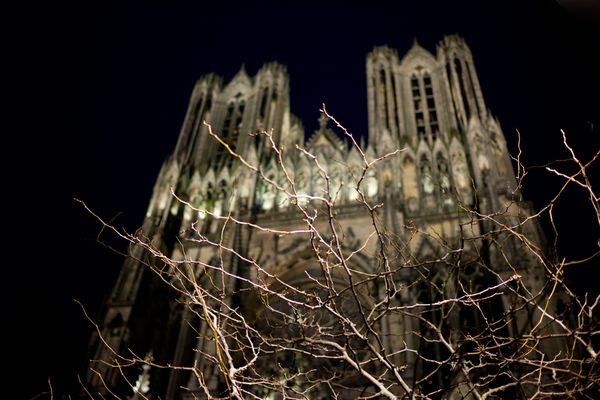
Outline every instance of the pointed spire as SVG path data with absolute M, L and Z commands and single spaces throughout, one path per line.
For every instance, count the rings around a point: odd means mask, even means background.
M 321 112 L 321 114 L 318 120 L 319 121 L 320 131 L 323 131 L 327 129 L 327 126 L 329 119 L 324 112 Z
M 241 81 L 246 83 L 250 83 L 250 79 L 248 75 L 245 67 L 245 63 L 242 63 L 240 68 L 232 80 L 232 82 L 237 81 Z
M 319 146 L 320 145 L 332 146 L 335 148 L 341 149 L 346 147 L 346 143 L 331 130 L 327 126 L 329 119 L 325 113 L 321 112 L 321 114 L 318 120 L 320 126 L 318 130 L 314 131 L 314 132 L 307 142 L 307 147 Z
M 193 174 L 188 188 L 189 191 L 193 191 L 195 190 L 199 191 L 201 188 L 201 183 L 200 174 L 198 169 L 196 169 Z
M 421 46 L 416 37 L 414 37 L 412 46 L 402 59 L 401 64 L 413 59 L 416 57 L 419 57 L 432 65 L 436 62 L 435 57 L 427 50 Z
M 417 36 L 413 37 L 413 43 L 409 52 L 414 50 L 415 49 L 423 49 L 423 48 L 418 41 Z

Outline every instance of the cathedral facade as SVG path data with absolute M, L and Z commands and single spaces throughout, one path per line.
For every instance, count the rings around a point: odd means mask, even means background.
M 431 397 L 469 397 L 474 390 L 461 363 L 451 346 L 462 346 L 462 354 L 474 354 L 465 336 L 478 336 L 484 315 L 499 338 L 511 338 L 531 323 L 530 313 L 501 325 L 513 303 L 496 295 L 474 308 L 442 306 L 449 291 L 457 298 L 505 285 L 517 276 L 531 292 L 541 289 L 543 272 L 534 252 L 523 247 L 541 248 L 543 238 L 536 223 L 521 224 L 533 213 L 521 198 L 500 122 L 487 110 L 470 50 L 460 36 L 443 37 L 433 54 L 416 43 L 403 57 L 389 47 L 377 47 L 366 57 L 368 145 L 357 145 L 323 113 L 318 130 L 307 136 L 300 120 L 290 113 L 289 78 L 284 65 L 267 63 L 252 77 L 242 68 L 229 83 L 213 73 L 200 78 L 194 87 L 176 148 L 160 170 L 145 218 L 106 305 L 105 315 L 92 342 L 92 360 L 86 382 L 89 393 L 115 393 L 125 398 L 177 399 L 208 398 L 354 398 L 376 394 L 401 397 L 409 392 Z M 227 314 L 234 325 L 242 319 L 263 336 L 286 341 L 257 345 L 262 352 L 240 376 L 246 384 L 237 395 L 219 356 L 226 345 L 235 349 L 238 338 L 219 339 L 214 324 Z M 341 346 L 354 352 L 349 362 L 331 355 L 347 326 L 365 326 L 364 342 L 349 340 Z M 334 341 L 316 353 L 301 341 L 316 340 L 322 334 Z M 312 318 L 293 303 L 300 293 L 317 293 L 304 307 L 312 310 Z M 246 354 L 252 346 L 245 345 L 233 358 L 232 365 L 252 358 Z M 350 316 L 338 320 L 323 300 Z M 499 224 L 520 229 L 513 236 L 497 228 Z M 490 369 L 477 371 L 473 380 L 484 380 Z M 196 303 L 190 293 L 195 293 L 214 306 Z M 480 385 L 506 384 L 499 373 L 495 379 Z M 326 273 L 323 266 L 342 268 L 340 272 Z M 207 310 L 220 310 L 214 322 Z M 283 300 L 276 295 L 295 291 Z M 380 355 L 370 355 L 375 345 Z M 527 245 L 518 240 L 526 235 Z

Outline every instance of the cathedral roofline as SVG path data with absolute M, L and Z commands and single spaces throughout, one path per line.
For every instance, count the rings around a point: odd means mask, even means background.
M 339 137 L 329 128 L 327 126 L 329 119 L 323 113 L 319 119 L 320 128 L 314 132 L 306 142 L 306 148 L 312 148 L 321 144 L 329 144 L 338 149 L 342 151 L 347 149 L 345 142 Z
M 470 49 L 463 38 L 457 34 L 451 34 L 443 37 L 436 45 L 436 49 L 438 56 L 443 53 L 453 51 L 457 51 L 464 52 L 471 55 Z
M 384 58 L 393 59 L 398 60 L 398 53 L 396 49 L 391 48 L 387 45 L 383 45 L 379 46 L 375 46 L 372 51 L 368 53 L 366 57 L 367 61 L 375 59 Z
M 232 79 L 230 83 L 239 82 L 247 85 L 251 85 L 253 84 L 253 80 L 248 74 L 245 67 L 245 63 L 242 63 L 240 69 Z
M 411 47 L 407 53 L 402 58 L 400 62 L 401 67 L 405 66 L 409 64 L 414 60 L 419 60 L 429 64 L 435 63 L 436 59 L 434 55 L 429 51 L 421 46 L 415 38 Z

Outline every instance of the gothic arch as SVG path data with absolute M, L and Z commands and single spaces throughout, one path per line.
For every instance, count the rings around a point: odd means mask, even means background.
M 227 167 L 223 168 L 222 168 L 218 175 L 217 181 L 225 181 L 226 184 L 229 184 L 230 179 L 230 175 L 229 170 Z
M 418 179 L 416 162 L 414 153 L 408 148 L 402 160 L 402 185 L 404 200 L 409 211 L 413 212 L 418 211 L 420 195 L 418 185 Z
M 420 141 L 417 147 L 417 158 L 420 159 L 424 156 L 426 156 L 430 161 L 432 156 L 431 151 L 428 145 L 425 141 Z
M 330 196 L 332 200 L 339 204 L 345 202 L 345 189 L 346 185 L 343 172 L 342 167 L 337 161 L 333 161 L 328 168 L 328 173 L 330 180 L 329 184 L 330 188 Z
M 270 158 L 267 163 L 262 172 L 265 178 L 259 176 L 257 179 L 257 189 L 256 194 L 258 203 L 264 211 L 273 210 L 277 208 L 277 198 L 280 194 L 276 186 L 280 185 L 282 177 L 281 178 L 282 173 L 274 158 Z
M 252 82 L 246 72 L 243 65 L 240 70 L 234 77 L 228 85 L 223 89 L 222 94 L 222 99 L 231 102 L 243 100 L 247 100 L 248 94 L 251 90 L 252 86 Z
M 191 206 L 184 206 L 184 213 L 183 215 L 184 223 L 192 220 L 193 218 L 194 211 L 191 207 L 197 208 L 201 207 L 202 189 L 202 184 L 199 172 L 196 168 L 193 173 L 191 178 L 188 184 L 186 192 L 186 197 Z M 184 229 L 187 227 L 183 227 Z
M 408 75 L 419 67 L 432 71 L 436 68 L 437 63 L 435 57 L 427 50 L 422 47 L 415 41 L 415 42 L 407 54 L 401 59 L 399 66 L 399 71 L 405 75 L 409 76 Z
M 361 176 L 364 165 L 364 163 L 358 151 L 355 147 L 352 147 L 349 152 L 347 158 L 347 188 L 347 200 L 351 203 L 359 199 L 359 194 L 356 190 L 356 185 Z
M 419 156 L 418 166 L 419 176 L 419 186 L 421 194 L 422 204 L 426 208 L 433 208 L 435 205 L 435 191 L 434 174 L 431 156 L 428 152 L 422 152 Z
M 239 205 L 243 211 L 250 207 L 251 202 L 253 199 L 253 195 L 255 192 L 255 187 L 256 183 L 255 174 L 246 169 L 244 169 L 241 173 L 236 180 L 235 186 L 239 188 L 238 197 L 239 201 Z
M 444 153 L 447 157 L 447 148 L 443 141 L 442 142 L 441 138 L 437 138 L 434 142 L 433 144 L 433 148 L 432 152 L 437 156 L 438 153 Z
M 443 152 L 436 153 L 435 162 L 437 177 L 437 183 L 439 187 L 441 200 L 444 206 L 451 206 L 454 202 L 452 191 L 453 184 L 449 165 L 447 156 L 445 156 Z
M 476 166 L 478 171 L 482 174 L 489 173 L 490 169 L 490 161 L 488 155 L 488 142 L 485 137 L 483 130 L 479 124 L 475 124 L 469 129 L 469 133 L 471 150 L 471 155 L 474 162 Z
M 440 175 L 442 172 L 440 168 L 441 166 L 441 161 L 444 161 L 446 167 L 446 171 L 449 173 L 450 164 L 449 163 L 450 158 L 446 147 L 440 144 L 440 145 L 435 147 L 433 153 L 434 154 L 433 161 L 436 173 L 438 177 L 438 181 L 440 181 L 441 177 Z
M 214 169 L 210 168 L 202 181 L 202 194 L 203 206 L 207 211 L 212 212 L 213 210 L 216 198 L 216 179 Z
M 201 180 L 203 192 L 207 192 L 210 184 L 214 189 L 216 178 L 214 169 L 210 168 L 207 172 L 203 180 Z
M 390 131 L 386 128 L 384 128 L 380 135 L 380 139 L 377 145 L 378 154 L 381 156 L 388 153 L 392 152 L 396 147 L 392 138 Z
M 419 314 L 420 318 L 415 321 L 417 325 L 415 331 L 418 344 L 416 361 L 412 367 L 414 376 L 425 393 L 430 393 L 437 388 L 448 386 L 454 374 L 448 362 L 443 362 L 450 357 L 449 350 L 439 341 L 440 330 L 442 335 L 447 336 L 452 328 L 454 315 L 450 312 L 451 306 L 443 304 L 443 300 L 447 298 L 446 293 L 446 283 L 448 278 L 443 265 L 435 264 L 429 270 L 426 276 L 422 278 L 413 288 L 412 298 L 421 305 Z M 437 361 L 442 361 L 440 366 Z
M 375 168 L 371 167 L 371 168 L 367 169 L 364 180 L 361 184 L 361 188 L 360 188 L 367 197 L 372 199 L 376 197 L 378 193 L 378 181 L 376 172 Z
M 368 384 L 346 363 L 327 358 L 327 355 L 336 353 L 336 349 L 324 343 L 318 347 L 313 346 L 307 339 L 321 339 L 337 342 L 345 347 L 350 347 L 355 356 L 366 361 L 368 346 L 364 342 L 352 339 L 347 340 L 343 334 L 348 318 L 356 329 L 365 329 L 363 315 L 351 291 L 347 290 L 347 282 L 339 268 L 331 273 L 331 282 L 339 294 L 332 297 L 327 289 L 327 284 L 316 284 L 314 279 L 322 279 L 323 274 L 314 255 L 305 258 L 288 268 L 283 268 L 279 278 L 286 284 L 276 281 L 269 286 L 273 293 L 284 293 L 290 300 L 298 299 L 298 303 L 288 302 L 275 295 L 264 297 L 256 311 L 256 328 L 262 335 L 273 338 L 270 344 L 276 344 L 281 340 L 283 344 L 293 342 L 293 346 L 286 345 L 286 350 L 278 349 L 256 361 L 262 376 L 280 376 L 287 380 L 289 386 L 296 385 L 304 385 L 300 388 L 312 398 L 327 398 L 330 393 L 327 385 L 306 384 L 306 381 L 323 381 L 336 374 L 336 380 L 346 386 L 345 390 L 354 391 L 358 388 L 364 389 Z M 370 298 L 368 288 L 357 287 L 358 298 L 363 309 L 370 310 L 373 302 Z M 342 320 L 328 308 L 319 305 L 334 302 L 336 308 L 346 318 Z M 296 382 L 292 376 L 299 371 L 308 375 Z M 320 353 L 321 357 L 312 356 L 308 360 L 304 355 L 304 348 L 311 354 Z M 304 292 L 298 295 L 288 284 Z M 355 398 L 358 392 L 351 396 L 342 398 Z M 363 367 L 369 369 L 369 365 L 365 363 Z
M 298 198 L 297 200 L 298 204 L 302 206 L 308 204 L 308 199 L 303 196 L 310 195 L 310 185 L 311 175 L 310 166 L 308 161 L 302 154 L 297 160 L 295 167 L 294 173 L 293 177 L 296 191 Z
M 472 179 L 470 175 L 466 157 L 464 149 L 455 136 L 452 140 L 450 147 L 450 161 L 452 172 L 453 182 L 455 183 L 455 187 L 462 203 L 467 205 L 471 205 L 473 200 L 472 197 L 473 186 Z
M 187 191 L 190 197 L 194 194 L 196 194 L 200 192 L 202 188 L 202 184 L 199 171 L 195 169 L 189 182 L 188 186 Z

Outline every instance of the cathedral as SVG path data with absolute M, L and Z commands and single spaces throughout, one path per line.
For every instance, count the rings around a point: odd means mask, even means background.
M 354 139 L 323 111 L 316 132 L 305 132 L 302 122 L 290 112 L 289 77 L 283 64 L 267 63 L 252 77 L 243 67 L 228 83 L 215 73 L 201 77 L 194 86 L 176 146 L 160 170 L 143 224 L 131 241 L 129 252 L 91 342 L 90 366 L 85 379 L 87 393 L 99 397 L 112 393 L 130 399 L 261 398 L 347 399 L 376 397 L 479 398 L 477 391 L 512 397 L 518 392 L 519 379 L 528 376 L 509 373 L 478 349 L 484 344 L 509 352 L 511 338 L 536 324 L 535 313 L 519 306 L 518 293 L 543 291 L 543 236 L 535 220 L 525 223 L 532 214 L 529 204 L 522 200 L 502 128 L 485 103 L 471 52 L 464 40 L 456 35 L 444 37 L 432 53 L 415 42 L 403 57 L 390 47 L 376 47 L 366 57 L 368 134 Z

